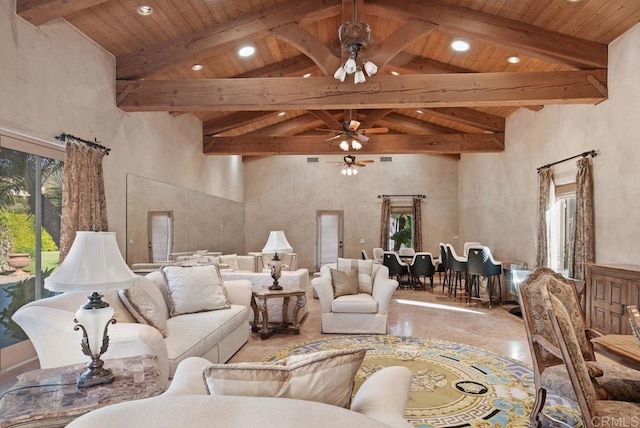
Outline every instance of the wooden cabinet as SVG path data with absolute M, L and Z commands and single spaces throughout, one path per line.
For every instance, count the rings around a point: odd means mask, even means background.
M 640 265 L 588 264 L 586 271 L 586 318 L 588 326 L 605 334 L 631 334 L 626 308 L 627 305 L 640 305 Z

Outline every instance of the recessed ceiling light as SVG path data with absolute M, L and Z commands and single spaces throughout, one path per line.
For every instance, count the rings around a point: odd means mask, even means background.
M 255 52 L 255 48 L 252 46 L 243 46 L 245 47 L 241 47 L 238 51 L 238 55 L 242 57 L 248 57 L 254 54 Z
M 424 112 L 424 111 L 418 109 L 417 111 L 416 109 L 416 113 L 421 114 L 425 113 Z
M 396 76 L 400 75 L 400 73 L 394 70 L 390 72 L 392 75 Z
M 143 16 L 145 16 L 149 15 L 153 12 L 153 8 L 151 6 L 145 5 L 140 5 L 137 9 L 137 13 Z
M 516 64 L 520 62 L 521 61 L 519 57 L 517 56 L 511 56 L 507 58 L 507 61 L 512 64 Z
M 307 78 L 311 77 L 312 73 L 307 73 L 302 76 L 303 78 Z
M 569 3 L 577 3 L 583 1 L 581 0 L 565 0 Z
M 286 115 L 286 112 L 282 111 L 278 113 L 278 116 L 282 117 L 282 116 Z
M 203 69 L 204 68 L 202 64 L 193 64 L 191 67 L 192 70 L 195 71 L 199 71 Z
M 469 50 L 470 48 L 470 44 L 466 41 L 458 39 L 459 40 L 454 40 L 451 44 L 451 48 L 456 51 L 459 52 L 465 52 Z

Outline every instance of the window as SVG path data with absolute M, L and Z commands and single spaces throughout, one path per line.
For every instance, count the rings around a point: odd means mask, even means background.
M 571 251 L 575 221 L 576 203 L 576 197 L 575 193 L 576 189 L 575 183 L 553 186 L 554 193 L 552 196 L 553 203 L 550 210 L 549 223 L 549 244 L 550 250 L 549 267 L 554 270 L 568 276 L 569 264 L 572 257 Z
M 30 301 L 51 295 L 43 286 L 44 280 L 58 265 L 63 167 L 63 161 L 16 149 L 21 144 L 15 139 L 2 136 L 2 145 L 0 149 L 0 273 L 0 349 L 19 343 L 27 338 L 23 331 L 11 320 L 11 316 L 19 308 Z M 59 157 L 63 155 L 48 147 L 48 151 Z M 29 143 L 22 143 L 21 148 L 29 149 Z
M 413 248 L 413 214 L 400 207 L 392 207 L 389 222 L 389 241 L 388 248 L 393 251 L 397 251 L 401 248 L 408 247 Z

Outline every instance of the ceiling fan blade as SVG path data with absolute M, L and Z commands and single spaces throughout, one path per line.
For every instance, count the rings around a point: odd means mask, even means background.
M 363 167 L 368 166 L 365 163 L 357 162 L 354 164 L 359 167 Z
M 363 143 L 365 143 L 369 141 L 370 139 L 369 137 L 365 135 L 358 132 L 359 133 L 354 133 L 353 136 L 354 138 Z
M 369 159 L 364 160 L 359 161 L 357 162 L 364 163 L 373 163 L 376 161 Z
M 384 133 L 388 132 L 388 128 L 384 127 L 376 127 L 378 128 L 374 128 L 362 129 L 361 132 L 368 134 L 377 134 Z
M 360 122 L 356 120 L 350 120 L 348 124 L 348 125 L 347 129 L 351 131 L 356 131 L 360 125 Z
M 338 134 L 336 135 L 326 139 L 325 141 L 329 141 L 334 140 L 340 138 L 342 138 L 342 135 L 340 134 Z
M 315 128 L 316 131 L 322 131 L 327 132 L 340 133 L 344 131 L 328 129 L 324 128 Z

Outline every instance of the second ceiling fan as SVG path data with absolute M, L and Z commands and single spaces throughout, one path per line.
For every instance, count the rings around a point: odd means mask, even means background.
M 359 129 L 361 123 L 356 120 L 342 121 L 342 130 L 333 130 L 321 129 L 319 130 L 333 132 L 337 134 L 327 139 L 326 141 L 343 138 L 340 144 L 340 148 L 345 151 L 349 151 L 351 149 L 360 150 L 364 144 L 366 144 L 370 139 L 368 135 L 384 133 L 388 132 L 388 128 L 382 127 L 363 129 Z

